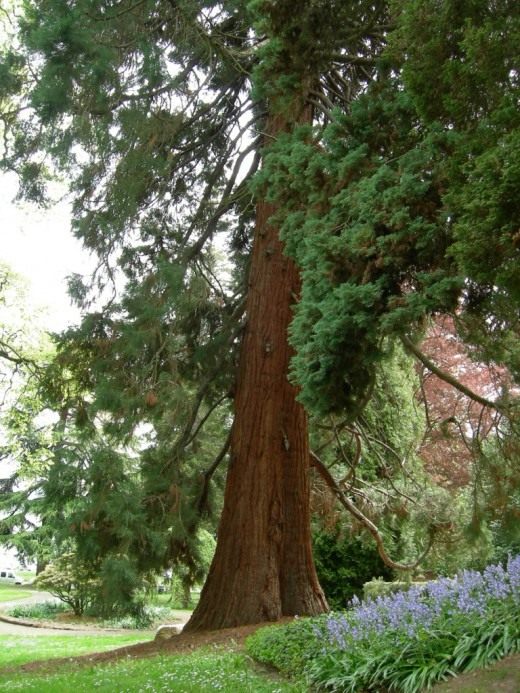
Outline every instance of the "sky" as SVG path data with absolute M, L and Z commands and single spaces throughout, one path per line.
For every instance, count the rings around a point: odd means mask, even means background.
M 42 326 L 50 331 L 58 331 L 79 320 L 78 309 L 72 306 L 66 290 L 66 277 L 73 273 L 86 273 L 92 265 L 90 258 L 70 231 L 70 208 L 66 202 L 61 202 L 46 210 L 42 210 L 33 205 L 26 204 L 20 205 L 13 202 L 16 192 L 16 179 L 13 173 L 0 175 L 0 260 L 6 263 L 18 274 L 22 275 L 28 282 L 28 296 L 32 306 L 38 309 L 44 308 L 41 320 Z

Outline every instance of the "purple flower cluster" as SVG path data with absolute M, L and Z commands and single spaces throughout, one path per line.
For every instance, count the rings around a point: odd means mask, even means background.
M 376 638 L 386 633 L 402 633 L 407 636 L 414 636 L 421 630 L 429 630 L 440 616 L 476 615 L 482 614 L 494 603 L 509 599 L 517 609 L 520 605 L 520 555 L 510 558 L 505 568 L 500 565 L 490 565 L 482 572 L 465 570 L 453 578 L 442 578 L 420 587 L 415 586 L 407 591 L 367 600 L 361 602 L 356 598 L 352 600 L 350 610 L 343 614 L 333 614 L 325 620 L 325 633 L 320 629 L 319 637 L 325 635 L 330 645 L 343 650 L 360 641 Z

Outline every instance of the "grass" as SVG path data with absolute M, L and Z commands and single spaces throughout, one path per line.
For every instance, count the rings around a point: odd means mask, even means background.
M 200 594 L 195 592 L 191 597 L 188 609 L 177 599 L 173 598 L 171 592 L 165 592 L 155 594 L 149 597 L 149 604 L 155 605 L 164 606 L 173 610 L 192 610 L 196 607 L 199 600 Z
M 68 657 L 114 649 L 150 639 L 150 634 L 133 635 L 119 634 L 101 634 L 96 633 L 88 636 L 78 635 L 44 635 L 12 636 L 6 635 L 0 636 L 0 669 L 19 665 L 34 661 L 52 659 L 62 657 Z
M 76 693 L 99 691 L 109 693 L 153 692 L 202 693 L 212 690 L 229 693 L 303 693 L 306 689 L 300 684 L 288 682 L 259 670 L 246 655 L 222 650 L 203 650 L 188 654 L 164 656 L 141 659 L 126 659 L 114 663 L 78 668 L 68 667 L 52 673 L 23 673 L 0 675 L 0 691 L 34 691 L 38 693 L 68 693 L 72 690 Z
M 13 601 L 19 599 L 23 599 L 27 598 L 31 594 L 26 587 L 10 585 L 8 584 L 0 584 L 0 602 Z

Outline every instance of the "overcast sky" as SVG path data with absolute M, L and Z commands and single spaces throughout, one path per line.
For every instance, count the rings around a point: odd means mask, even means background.
M 13 270 L 27 279 L 29 284 L 29 295 L 32 302 L 37 308 L 46 307 L 45 315 L 42 319 L 46 328 L 52 331 L 57 331 L 78 320 L 78 311 L 72 306 L 66 291 L 66 277 L 74 272 L 85 273 L 90 266 L 89 257 L 82 249 L 80 244 L 72 235 L 69 229 L 70 210 L 66 203 L 60 203 L 46 211 L 27 204 L 18 205 L 13 202 L 16 191 L 16 180 L 14 175 L 5 174 L 0 176 L 0 259 L 10 265 Z

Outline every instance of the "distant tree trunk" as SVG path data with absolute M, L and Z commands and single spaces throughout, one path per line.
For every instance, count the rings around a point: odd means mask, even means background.
M 191 582 L 184 582 L 182 588 L 182 598 L 181 600 L 182 608 L 189 609 L 190 605 L 191 595 Z
M 284 255 L 278 230 L 267 223 L 275 208 L 262 200 L 257 207 L 256 229 L 248 287 L 247 324 L 243 340 L 235 401 L 235 420 L 232 436 L 231 457 L 215 556 L 198 605 L 185 630 L 215 629 L 278 619 L 287 615 L 316 615 L 328 608 L 314 568 L 310 534 L 308 425 L 305 411 L 295 399 L 296 391 L 287 378 L 291 350 L 287 341 L 287 331 L 291 318 L 291 306 L 299 292 L 299 275 L 295 264 Z M 286 128 L 285 120 L 279 116 L 269 119 L 267 130 L 272 137 Z
M 39 575 L 45 569 L 48 564 L 48 561 L 38 556 L 36 559 L 36 575 Z

